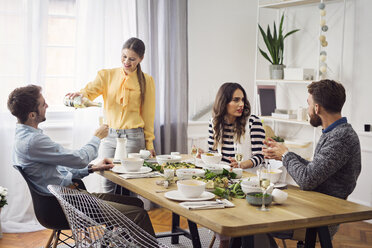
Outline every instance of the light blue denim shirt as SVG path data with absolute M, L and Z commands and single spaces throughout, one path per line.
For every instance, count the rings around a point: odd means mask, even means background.
M 72 183 L 72 179 L 79 179 L 88 175 L 88 163 L 97 157 L 100 140 L 99 138 L 95 136 L 85 145 L 81 149 L 75 150 L 66 149 L 59 144 L 53 141 L 40 129 L 36 129 L 30 126 L 21 124 L 17 124 L 16 128 L 14 149 L 13 150 L 13 164 L 23 167 L 25 173 L 28 177 L 41 192 L 50 193 L 47 187 L 50 184 L 66 186 L 70 185 Z

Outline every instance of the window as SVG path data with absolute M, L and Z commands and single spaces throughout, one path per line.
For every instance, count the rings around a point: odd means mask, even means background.
M 73 90 L 76 76 L 76 32 L 77 28 L 76 7 L 76 0 L 55 0 L 43 1 L 21 0 L 1 0 L 0 17 L 0 81 L 2 88 L 0 95 L 1 102 L 0 111 L 7 111 L 6 102 L 9 94 L 14 88 L 22 86 L 28 83 L 40 84 L 43 88 L 43 93 L 50 107 L 49 111 L 58 110 L 68 110 L 62 107 L 64 94 Z
M 0 82 L 1 86 L 0 95 L 1 102 L 0 111 L 6 111 L 6 103 L 9 93 L 16 87 L 23 85 L 25 70 L 25 61 L 24 57 L 25 51 L 25 38 L 26 34 L 25 30 L 26 24 L 26 14 L 22 0 L 2 0 L 0 11 Z
M 47 37 L 45 47 L 46 60 L 45 67 L 45 76 L 44 93 L 52 110 L 62 106 L 62 100 L 65 94 L 73 90 L 76 76 L 75 66 L 76 56 L 76 0 L 49 0 L 48 12 Z

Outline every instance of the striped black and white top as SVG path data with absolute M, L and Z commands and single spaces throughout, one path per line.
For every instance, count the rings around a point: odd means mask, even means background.
M 256 115 L 250 115 L 248 122 L 249 130 L 246 130 L 246 133 L 250 132 L 251 147 L 252 151 L 252 156 L 250 159 L 253 163 L 253 167 L 257 166 L 263 162 L 263 152 L 262 154 L 263 141 L 265 138 L 265 132 L 263 128 L 261 120 Z M 232 158 L 235 156 L 234 147 L 234 139 L 233 124 L 228 124 L 226 123 L 224 127 L 223 142 L 221 148 L 222 156 L 222 160 L 230 164 L 230 160 L 227 158 Z M 209 131 L 208 146 L 210 151 L 215 151 L 213 149 L 214 143 L 213 136 L 214 132 L 213 127 L 213 123 L 212 118 L 209 122 Z

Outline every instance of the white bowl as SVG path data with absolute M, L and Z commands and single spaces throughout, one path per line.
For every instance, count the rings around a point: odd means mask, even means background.
M 133 172 L 141 171 L 140 170 L 143 165 L 144 161 L 144 160 L 140 158 L 124 158 L 126 159 L 122 159 L 121 162 L 124 167 L 126 171 Z
M 286 201 L 288 197 L 288 193 L 283 191 L 279 189 L 274 189 L 272 192 L 273 200 L 277 203 L 281 204 L 285 202 Z
M 205 164 L 203 167 L 203 169 L 207 169 L 212 172 L 216 174 L 222 174 L 223 170 L 224 169 L 225 169 L 229 170 L 231 167 L 227 165 L 219 164 Z
M 262 192 L 261 188 L 259 186 L 258 178 L 254 177 L 254 178 L 248 181 L 249 180 L 244 180 L 241 182 L 241 186 L 242 190 L 245 194 L 252 192 Z M 273 191 L 274 187 L 274 184 L 272 183 L 270 183 L 270 185 L 266 191 L 266 193 L 270 193 L 269 194 Z
M 242 177 L 243 173 L 243 169 L 241 168 L 233 168 L 232 171 L 233 172 L 236 174 L 236 179 L 240 179 Z
M 181 160 L 181 156 L 173 155 L 157 155 L 156 157 L 158 164 L 162 165 L 163 164 L 168 162 L 169 163 L 173 163 L 182 161 Z
M 193 168 L 188 169 L 184 168 L 186 169 L 178 169 L 176 170 L 176 174 L 179 180 L 193 179 L 192 178 L 193 176 L 200 177 L 204 177 L 205 173 L 206 172 L 202 169 L 191 169 Z
M 222 159 L 222 155 L 218 153 L 212 153 L 208 152 L 206 153 L 202 153 L 201 156 L 202 161 L 206 164 L 216 164 L 220 163 L 221 159 Z
M 150 157 L 151 156 L 151 152 L 148 150 L 140 150 L 139 155 L 140 153 L 141 158 L 146 159 Z
M 275 184 L 276 183 L 278 182 L 281 176 L 282 170 L 278 169 L 271 169 L 270 172 L 267 170 L 263 170 L 262 173 L 263 177 L 268 178 L 270 178 L 270 182 Z
M 256 177 L 250 177 L 252 178 L 244 179 L 241 183 L 241 187 L 244 193 L 256 192 L 260 192 L 261 190 L 259 186 L 258 178 Z
M 205 190 L 206 183 L 202 181 L 196 180 L 183 180 L 177 182 L 178 191 L 183 195 L 186 197 L 191 198 L 196 198 L 200 196 Z
M 138 153 L 129 153 L 128 156 L 128 158 L 141 158 L 141 155 Z

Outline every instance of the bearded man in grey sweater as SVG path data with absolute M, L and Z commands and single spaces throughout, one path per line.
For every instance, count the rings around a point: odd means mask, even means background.
M 293 152 L 289 152 L 287 147 L 272 140 L 265 142 L 267 146 L 263 151 L 265 158 L 282 160 L 284 165 L 288 172 L 299 186 L 304 190 L 310 190 L 345 199 L 352 193 L 356 185 L 357 179 L 361 170 L 361 154 L 359 138 L 353 128 L 347 121 L 346 117 L 342 117 L 341 112 L 343 106 L 346 99 L 345 89 L 341 84 L 331 80 L 322 80 L 317 82 L 312 82 L 308 87 L 308 113 L 310 117 L 310 124 L 315 127 L 322 126 L 322 134 L 316 147 L 312 161 L 306 160 Z M 274 235 L 281 238 L 291 238 L 294 234 L 293 230 Z M 338 225 L 329 227 L 330 236 L 333 236 L 337 231 Z

